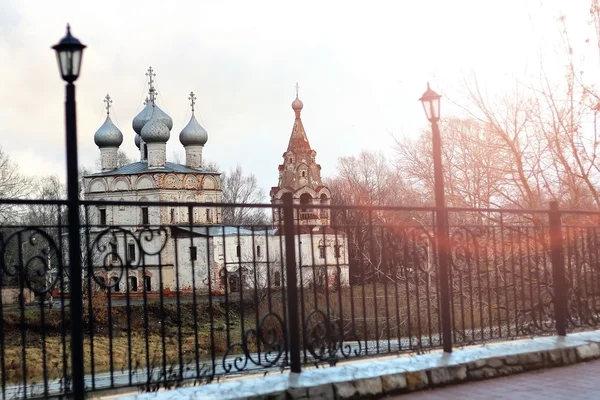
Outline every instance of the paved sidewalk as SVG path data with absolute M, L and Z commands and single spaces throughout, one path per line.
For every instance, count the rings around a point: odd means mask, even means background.
M 585 363 L 532 372 L 506 377 L 497 378 L 478 382 L 466 383 L 448 387 L 403 395 L 386 397 L 386 399 L 416 400 L 451 399 L 483 399 L 487 400 L 498 399 L 522 399 L 543 400 L 566 399 L 571 400 L 600 399 L 600 360 Z

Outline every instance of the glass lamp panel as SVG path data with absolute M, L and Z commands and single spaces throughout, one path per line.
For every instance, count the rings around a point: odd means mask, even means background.
M 431 117 L 435 120 L 439 120 L 440 116 L 440 99 L 439 97 L 434 99 L 431 102 L 431 113 L 432 113 Z
M 427 118 L 430 122 L 432 119 L 432 110 L 431 101 L 429 100 L 422 100 L 423 107 Z
M 71 60 L 72 64 L 72 75 L 75 79 L 79 76 L 81 63 L 82 59 L 82 49 L 77 49 L 72 52 Z

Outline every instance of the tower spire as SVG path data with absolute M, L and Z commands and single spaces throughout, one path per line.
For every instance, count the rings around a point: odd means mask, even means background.
M 154 106 L 156 98 L 158 94 L 154 86 L 154 78 L 156 75 L 153 69 L 150 65 L 145 75 L 149 78 L 148 86 L 149 84 L 149 100 L 152 104 Z
M 188 98 L 190 101 L 191 105 L 191 109 L 192 113 L 194 113 L 195 107 L 195 102 L 197 98 L 196 97 L 193 91 L 192 92 L 191 90 L 190 95 Z
M 296 93 L 296 98 L 298 98 L 299 94 L 299 85 L 297 81 L 295 85 Z
M 107 92 L 107 94 L 103 101 L 106 103 L 105 109 L 106 107 L 107 116 L 111 115 L 110 114 L 110 109 L 113 102 L 109 94 Z

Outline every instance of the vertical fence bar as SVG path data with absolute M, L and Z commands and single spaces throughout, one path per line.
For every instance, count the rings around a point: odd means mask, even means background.
M 563 250 L 563 245 L 561 219 L 561 215 L 556 201 L 550 201 L 549 221 L 551 256 L 553 279 L 554 307 L 556 322 L 556 329 L 559 336 L 566 336 L 566 321 L 567 299 L 565 276 L 565 270 Z
M 287 284 L 286 288 L 288 303 L 288 325 L 290 362 L 291 372 L 297 373 L 301 373 L 300 360 L 300 345 L 299 332 L 298 309 L 298 290 L 296 268 L 294 230 L 294 215 L 293 198 L 291 193 L 287 193 L 283 195 L 283 203 L 284 221 L 286 276 Z

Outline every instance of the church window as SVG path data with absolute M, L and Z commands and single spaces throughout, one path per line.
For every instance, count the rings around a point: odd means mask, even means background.
M 129 276 L 129 285 L 132 291 L 136 292 L 138 289 L 138 281 L 136 277 L 135 276 L 131 276 L 130 278 Z
M 292 164 L 293 160 L 290 156 L 289 161 L 290 164 L 291 162 Z
M 341 257 L 341 253 L 340 248 L 342 247 L 338 244 L 336 244 L 334 248 L 335 250 L 335 256 L 336 258 L 340 258 Z
M 102 208 L 103 209 L 99 209 L 99 224 L 102 226 L 106 225 L 107 221 L 106 216 L 106 209 Z
M 149 223 L 149 216 L 148 207 L 142 207 L 141 210 L 142 215 L 141 213 L 142 224 L 144 225 L 148 225 Z
M 237 258 L 240 258 L 241 256 L 241 246 L 238 244 L 236 247 L 236 252 Z
M 133 243 L 129 243 L 128 246 L 128 251 L 127 253 L 128 257 L 128 261 L 134 261 L 136 256 L 136 251 L 135 244 Z
M 261 247 L 262 246 L 258 245 L 256 247 L 256 254 L 259 259 L 261 256 Z
M 192 261 L 196 261 L 197 259 L 197 247 L 193 246 L 191 247 L 190 248 L 190 260 Z
M 144 276 L 144 288 L 147 292 L 151 291 L 151 277 L 149 276 Z
M 322 245 L 319 245 L 319 258 L 324 259 L 325 257 L 325 249 L 324 245 L 320 244 Z
M 170 211 L 170 217 L 171 223 L 175 223 L 175 208 L 171 208 Z
M 208 222 L 212 222 L 212 215 L 211 210 L 207 208 L 205 211 L 206 215 L 206 221 Z
M 111 260 L 114 262 L 118 261 L 118 251 L 117 244 L 113 242 L 114 243 L 110 243 L 110 246 Z
M 111 279 L 111 285 L 115 293 L 116 292 L 120 292 L 120 280 L 118 276 L 113 276 Z
M 144 159 L 147 159 L 148 157 L 148 151 L 146 143 L 145 145 L 144 143 L 143 148 Z
M 302 171 L 301 175 L 302 173 L 302 177 L 306 177 L 306 171 Z

